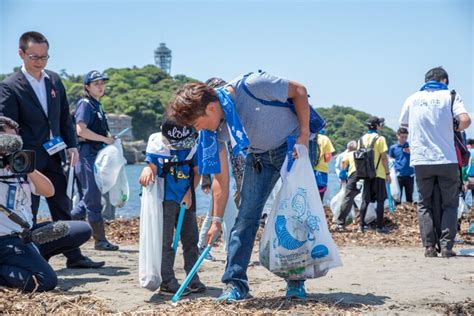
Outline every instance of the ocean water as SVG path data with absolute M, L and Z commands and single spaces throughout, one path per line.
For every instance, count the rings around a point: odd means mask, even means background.
M 122 208 L 116 210 L 116 216 L 118 217 L 129 218 L 138 217 L 140 213 L 140 187 L 138 180 L 140 174 L 145 164 L 126 165 L 126 171 L 129 183 L 130 191 L 130 198 L 126 205 Z M 334 170 L 334 159 L 330 165 L 330 167 L 328 186 L 328 190 L 325 195 L 323 204 L 329 205 L 331 198 L 339 192 L 340 188 L 339 182 Z M 208 212 L 211 202 L 210 196 L 203 193 L 200 188 L 196 188 L 197 200 L 197 214 L 203 215 Z M 39 215 L 41 217 L 49 217 L 48 207 L 44 199 L 42 199 L 40 204 Z M 265 207 L 270 209 L 271 205 L 271 201 L 268 201 Z M 414 197 L 416 201 L 417 196 L 416 191 Z

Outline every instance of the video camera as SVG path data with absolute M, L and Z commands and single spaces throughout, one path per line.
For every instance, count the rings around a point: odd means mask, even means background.
M 0 134 L 0 168 L 4 168 L 7 166 L 9 166 L 12 173 L 17 174 L 27 174 L 33 172 L 35 169 L 35 152 L 32 150 L 22 150 L 23 143 L 20 136 L 16 135 L 6 134 Z
M 31 150 L 20 150 L 13 153 L 2 156 L 0 156 L 0 168 L 5 168 L 8 164 L 12 173 L 17 174 L 27 174 L 33 172 L 35 169 L 35 151 Z

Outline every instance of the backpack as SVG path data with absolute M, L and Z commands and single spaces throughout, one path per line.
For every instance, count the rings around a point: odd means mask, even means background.
M 464 137 L 463 136 L 461 132 L 454 130 L 454 141 L 455 149 L 459 167 L 464 167 L 468 165 L 469 163 L 470 153 L 467 148 Z M 454 118 L 453 107 L 456 95 L 456 91 L 452 89 L 451 94 L 451 111 L 453 115 L 454 126 L 455 124 L 456 126 L 456 119 Z
M 253 73 L 249 73 L 243 76 L 241 85 L 246 94 L 259 102 L 264 105 L 274 106 L 285 107 L 289 108 L 292 112 L 296 114 L 296 111 L 293 103 L 291 99 L 288 99 L 287 102 L 273 101 L 264 100 L 259 98 L 252 94 L 247 85 L 246 80 Z M 326 122 L 314 109 L 310 104 L 309 109 L 310 111 L 309 116 L 309 124 L 310 132 L 316 134 L 322 130 L 326 126 Z M 264 73 L 263 71 L 259 70 L 259 73 Z
M 362 140 L 362 136 L 358 141 L 358 149 L 354 153 L 354 160 L 357 178 L 360 179 L 374 179 L 376 176 L 376 171 L 379 165 L 381 158 L 381 154 L 375 167 L 374 165 L 375 155 L 374 147 L 376 142 L 379 138 L 379 136 L 376 136 L 369 145 L 368 147 L 365 147 Z

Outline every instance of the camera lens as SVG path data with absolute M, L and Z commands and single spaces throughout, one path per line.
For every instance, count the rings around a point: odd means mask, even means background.
M 31 161 L 27 153 L 23 151 L 19 151 L 14 154 L 12 158 L 12 165 L 11 165 L 13 173 L 25 173 L 30 169 Z

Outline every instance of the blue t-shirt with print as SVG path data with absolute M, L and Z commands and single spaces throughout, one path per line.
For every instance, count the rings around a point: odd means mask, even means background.
M 147 153 L 145 160 L 146 162 L 155 164 L 157 167 L 158 176 L 162 177 L 164 176 L 165 182 L 165 192 L 164 201 L 174 201 L 179 204 L 180 204 L 184 196 L 191 186 L 191 179 L 190 174 L 192 167 L 197 165 L 197 155 L 195 154 L 192 159 L 192 165 L 187 164 L 175 167 L 171 167 L 170 171 L 166 175 L 163 175 L 163 165 L 158 162 L 158 158 Z M 176 162 L 185 161 L 191 150 L 192 149 L 187 149 L 183 150 L 169 150 L 173 158 L 171 160 Z
M 394 166 L 398 176 L 412 176 L 414 173 L 414 168 L 410 166 L 410 153 L 405 152 L 405 148 L 409 148 L 408 141 L 403 145 L 398 143 L 391 146 L 389 150 L 389 156 L 395 159 Z

